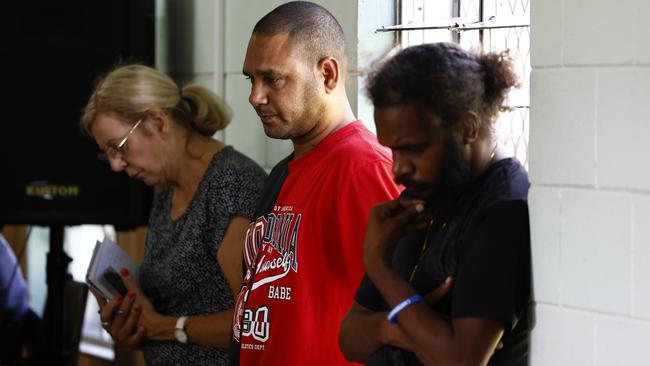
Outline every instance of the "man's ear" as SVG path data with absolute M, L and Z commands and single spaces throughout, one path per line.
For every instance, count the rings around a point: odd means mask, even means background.
M 317 66 L 318 72 L 323 79 L 323 83 L 325 88 L 325 92 L 329 94 L 334 91 L 341 80 L 341 76 L 340 65 L 339 61 L 335 58 L 330 56 L 326 56 L 320 60 Z
M 458 126 L 459 129 L 458 132 L 461 144 L 470 144 L 476 141 L 480 135 L 481 123 L 480 117 L 474 112 L 465 112 L 460 118 Z
M 172 122 L 169 115 L 158 107 L 153 107 L 148 110 L 148 115 L 147 117 L 149 125 L 151 126 L 152 132 L 159 134 L 163 139 L 167 139 L 172 133 Z

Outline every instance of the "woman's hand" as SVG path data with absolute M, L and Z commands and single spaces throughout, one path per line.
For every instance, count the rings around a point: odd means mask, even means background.
M 163 340 L 168 338 L 168 329 L 162 329 L 161 330 L 164 316 L 159 313 L 145 295 L 144 295 L 134 279 L 130 275 L 128 269 L 122 268 L 120 272 L 121 278 L 125 286 L 129 292 L 135 294 L 135 305 L 139 312 L 138 326 L 144 329 L 148 339 L 157 340 Z M 161 333 L 165 333 L 164 337 Z
M 144 327 L 137 325 L 141 313 L 141 309 L 138 305 L 134 305 L 136 294 L 130 291 L 124 298 L 118 295 L 108 300 L 92 288 L 91 292 L 95 297 L 100 308 L 100 317 L 103 327 L 111 336 L 118 346 L 134 349 L 138 347 L 146 332 Z

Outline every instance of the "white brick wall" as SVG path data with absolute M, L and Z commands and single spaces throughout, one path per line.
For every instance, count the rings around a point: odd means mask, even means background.
M 633 292 L 632 315 L 639 318 L 650 320 L 650 224 L 650 198 L 646 197 L 635 199 L 633 218 L 634 216 L 633 231 L 633 247 L 632 252 L 633 258 L 632 273 L 632 288 Z
M 650 191 L 650 172 L 648 160 L 644 158 L 648 151 L 648 146 L 644 136 L 650 136 L 650 68 L 624 67 L 616 67 L 599 70 L 598 107 L 598 148 L 597 153 L 598 167 L 598 181 L 601 187 L 616 189 L 628 189 Z
M 537 182 L 549 184 L 566 184 L 582 186 L 595 186 L 594 161 L 595 157 L 594 140 L 585 136 L 595 136 L 595 97 L 596 73 L 589 69 L 535 69 L 531 75 L 531 100 L 545 106 L 544 108 L 531 107 L 530 135 L 539 143 L 529 143 L 531 178 Z M 562 149 L 563 146 L 570 146 L 570 149 Z
M 553 306 L 538 304 L 536 310 L 537 322 L 535 330 L 531 338 L 531 365 L 575 366 L 580 365 L 594 365 L 595 338 L 594 333 L 594 320 L 592 315 L 585 312 Z
M 234 146 L 262 166 L 266 166 L 266 149 L 265 151 L 266 137 L 258 117 L 254 110 L 248 103 L 248 99 L 250 88 L 250 82 L 240 73 L 237 75 L 227 75 L 225 79 L 226 101 L 233 109 L 233 119 L 225 131 L 225 142 Z
M 636 4 L 639 4 L 645 0 L 619 0 L 615 1 L 595 0 L 564 0 L 563 47 L 564 61 L 565 65 L 587 65 L 620 64 L 634 62 L 636 43 L 628 41 L 630 32 L 634 27 L 634 21 Z
M 562 38 L 564 22 L 564 0 L 531 0 L 531 63 L 533 67 L 556 66 L 561 64 L 562 60 Z
M 533 186 L 530 191 L 529 205 L 530 209 L 531 236 L 536 238 L 536 245 L 532 247 L 532 256 L 535 260 L 533 268 L 534 276 L 533 275 L 535 297 L 538 302 L 559 304 L 561 274 L 560 249 L 561 205 L 561 190 Z
M 631 205 L 627 196 L 618 193 L 602 192 L 594 190 L 582 190 L 568 189 L 563 191 L 560 233 L 560 250 L 561 272 L 560 298 L 563 304 L 573 307 L 610 313 L 629 314 L 631 293 L 630 283 L 631 225 Z
M 650 63 L 650 47 L 647 46 L 648 36 L 650 33 L 650 22 L 647 21 L 647 15 L 650 14 L 650 2 L 646 1 L 639 1 L 636 5 L 636 13 L 634 17 L 635 25 L 634 41 L 637 46 L 638 63 L 649 65 Z
M 537 324 L 532 336 L 531 361 L 536 366 L 580 365 L 591 366 L 650 365 L 650 210 L 650 144 L 646 143 L 650 130 L 650 32 L 650 2 L 643 0 L 606 1 L 602 0 L 533 0 L 531 15 L 532 58 L 531 95 L 530 176 L 533 183 L 529 198 Z
M 650 323 L 640 321 L 633 319 L 624 319 L 608 317 L 603 317 L 596 322 L 596 365 L 646 365 L 650 364 L 650 347 L 647 346 L 650 339 Z
M 219 34 L 218 22 L 214 22 L 218 11 L 218 0 L 188 0 L 184 1 L 164 0 L 156 0 L 157 12 L 157 37 L 156 41 L 157 51 L 156 63 L 158 68 L 174 77 L 180 83 L 194 82 L 198 81 L 216 91 L 222 90 L 221 86 L 216 85 L 216 73 L 220 72 L 217 68 L 219 64 L 216 59 L 216 51 Z

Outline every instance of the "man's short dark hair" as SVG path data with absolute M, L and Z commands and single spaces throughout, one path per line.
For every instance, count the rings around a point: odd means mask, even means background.
M 416 105 L 424 120 L 431 120 L 432 114 L 444 128 L 452 127 L 463 113 L 469 111 L 474 112 L 487 124 L 491 123 L 499 110 L 510 88 L 517 85 L 517 78 L 513 70 L 512 61 L 507 52 L 498 53 L 478 54 L 467 51 L 452 43 L 432 43 L 406 48 L 390 59 L 379 65 L 371 74 L 368 81 L 368 94 L 376 108 L 410 104 Z
M 341 65 L 341 72 L 345 71 L 347 61 L 345 37 L 342 27 L 332 14 L 320 5 L 305 1 L 293 1 L 279 6 L 259 20 L 253 30 L 253 35 L 264 36 L 274 36 L 280 34 L 288 34 L 294 41 L 299 48 L 305 60 L 315 65 L 326 56 L 331 56 L 337 59 Z

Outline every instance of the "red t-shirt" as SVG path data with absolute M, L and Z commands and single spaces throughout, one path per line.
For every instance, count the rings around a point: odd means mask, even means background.
M 338 333 L 341 321 L 351 305 L 357 288 L 364 273 L 362 258 L 364 237 L 369 209 L 378 203 L 393 199 L 400 193 L 393 180 L 390 151 L 379 145 L 375 136 L 357 121 L 334 132 L 305 155 L 288 163 L 288 173 L 271 212 L 256 219 L 249 227 L 244 248 L 246 271 L 243 287 L 237 302 L 233 324 L 234 338 L 241 342 L 240 365 L 346 365 L 351 363 L 345 360 L 338 346 Z

